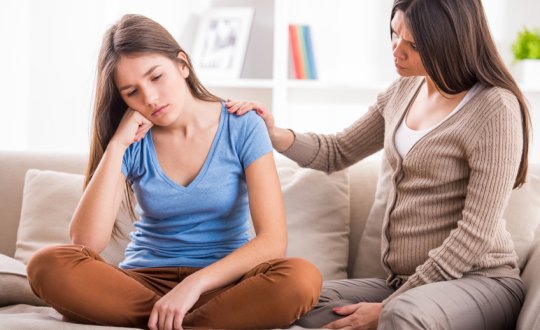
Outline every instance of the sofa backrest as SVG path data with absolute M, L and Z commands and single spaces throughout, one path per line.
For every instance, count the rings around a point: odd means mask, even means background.
M 87 156 L 83 154 L 72 154 L 0 151 L 0 253 L 10 256 L 14 256 L 17 231 L 20 217 L 24 183 L 26 171 L 31 168 L 52 170 L 73 173 L 83 173 L 86 165 Z M 353 165 L 349 169 L 350 193 L 350 227 L 349 250 L 349 274 L 352 274 L 351 268 L 357 258 L 358 245 L 363 232 L 369 211 L 373 202 L 379 170 L 380 159 L 369 159 Z M 540 164 L 531 164 L 529 172 L 540 178 Z M 540 196 L 536 196 L 536 201 L 540 200 Z M 536 191 L 540 190 L 540 187 L 536 187 Z M 537 230 L 536 240 L 539 236 Z M 540 217 L 540 214 L 534 216 Z

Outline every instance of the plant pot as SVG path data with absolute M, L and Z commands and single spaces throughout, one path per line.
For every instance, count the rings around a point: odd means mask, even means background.
M 518 63 L 519 69 L 518 67 L 519 77 L 519 82 L 524 85 L 531 86 L 540 87 L 540 59 L 525 59 L 527 60 L 522 60 Z

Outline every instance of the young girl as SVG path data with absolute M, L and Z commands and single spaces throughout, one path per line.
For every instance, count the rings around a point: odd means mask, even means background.
M 73 245 L 48 247 L 37 252 L 28 265 L 29 280 L 35 293 L 69 319 L 83 323 L 161 329 L 179 329 L 184 326 L 211 328 L 263 328 L 288 326 L 317 302 L 321 285 L 321 275 L 313 265 L 301 259 L 285 259 L 286 231 L 284 208 L 270 143 L 262 119 L 241 118 L 228 114 L 221 99 L 209 93 L 198 80 L 187 55 L 168 32 L 156 22 L 140 15 L 126 15 L 106 32 L 99 57 L 92 143 L 84 193 L 72 219 L 70 230 Z M 109 241 L 126 184 L 134 190 L 140 217 L 119 267 L 105 263 L 99 255 Z M 248 240 L 248 222 L 250 212 L 257 237 Z
M 523 95 L 500 59 L 491 37 L 480 0 L 395 0 L 391 16 L 391 34 L 395 66 L 400 78 L 381 94 L 368 113 L 343 132 L 335 135 L 301 134 L 275 126 L 272 116 L 261 105 L 248 102 L 230 102 L 230 111 L 240 114 L 255 108 L 265 120 L 274 147 L 301 165 L 330 172 L 347 167 L 384 148 L 383 166 L 376 196 L 380 198 L 371 211 L 368 221 L 382 222 L 382 264 L 388 275 L 386 279 L 354 279 L 325 282 L 319 304 L 297 323 L 303 326 L 356 329 L 459 329 L 514 329 L 524 296 L 513 245 L 502 215 L 513 187 L 519 187 L 525 181 L 530 130 L 529 115 Z

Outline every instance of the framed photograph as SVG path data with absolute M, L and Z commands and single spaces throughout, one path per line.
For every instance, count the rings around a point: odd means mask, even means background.
M 239 78 L 241 73 L 251 28 L 254 11 L 254 9 L 249 7 L 226 7 L 222 8 L 214 8 L 210 10 L 202 17 L 196 37 L 192 58 L 197 74 L 202 78 Z

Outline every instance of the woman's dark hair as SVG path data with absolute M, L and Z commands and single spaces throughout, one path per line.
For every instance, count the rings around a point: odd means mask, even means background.
M 207 101 L 222 101 L 219 97 L 212 94 L 201 84 L 194 71 L 189 57 L 165 28 L 156 22 L 144 16 L 130 14 L 124 16 L 114 25 L 109 28 L 104 35 L 98 59 L 97 72 L 97 80 L 94 104 L 90 152 L 85 177 L 85 187 L 87 186 L 101 159 L 107 146 L 118 126 L 122 117 L 127 109 L 127 105 L 123 100 L 114 82 L 114 74 L 116 66 L 121 56 L 150 53 L 163 55 L 171 60 L 186 66 L 190 72 L 186 80 L 190 92 L 195 98 Z M 131 217 L 136 218 L 133 210 L 134 196 L 130 185 L 126 181 L 126 198 Z M 185 55 L 186 61 L 177 57 L 181 52 Z
M 528 166 L 528 154 L 531 129 L 530 117 L 527 104 L 521 90 L 504 64 L 497 50 L 489 29 L 482 4 L 480 0 L 395 0 L 392 9 L 391 20 L 398 10 L 403 12 L 408 27 L 413 37 L 422 62 L 428 74 L 439 90 L 449 94 L 456 94 L 469 89 L 478 82 L 491 87 L 499 87 L 510 91 L 515 95 L 519 104 L 522 117 L 523 139 L 523 150 L 518 173 L 515 181 L 514 188 L 519 187 L 525 182 Z

